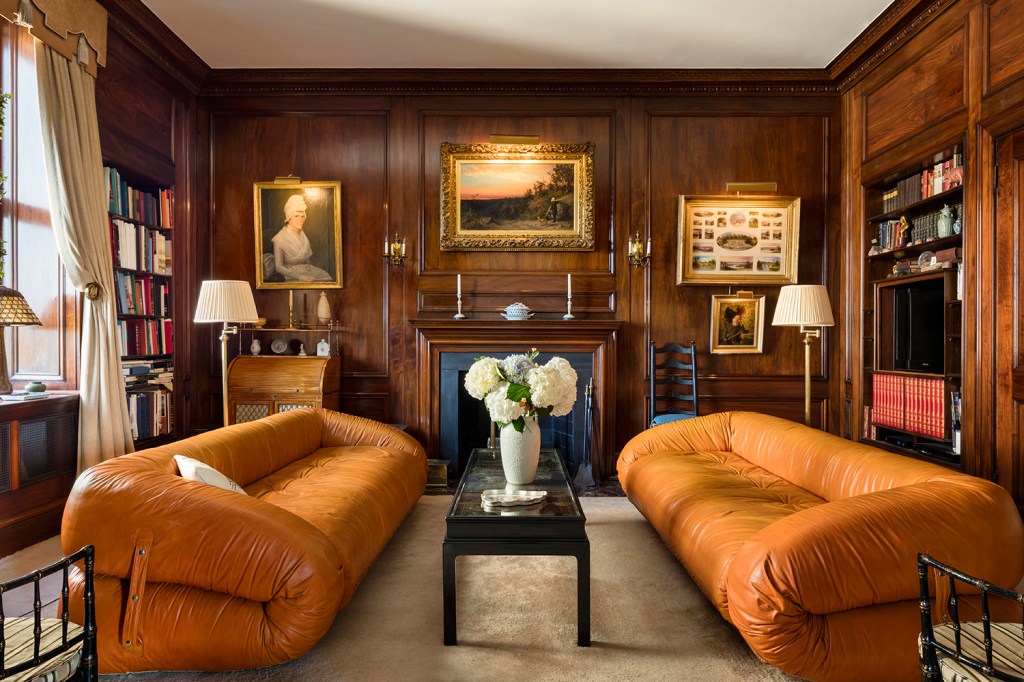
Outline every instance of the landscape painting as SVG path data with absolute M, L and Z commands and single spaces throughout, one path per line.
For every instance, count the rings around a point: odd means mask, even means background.
M 800 197 L 727 195 L 723 196 L 680 196 L 677 257 L 677 284 L 740 284 L 744 283 L 781 284 L 796 283 L 800 208 Z
M 443 143 L 441 150 L 442 196 L 441 249 L 446 251 L 499 250 L 590 250 L 594 248 L 593 148 L 591 144 L 569 145 L 512 145 Z

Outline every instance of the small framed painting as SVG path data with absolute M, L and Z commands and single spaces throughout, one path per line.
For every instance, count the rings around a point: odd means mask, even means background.
M 254 183 L 255 244 L 257 289 L 309 289 L 342 288 L 342 242 L 340 200 L 340 181 L 308 181 L 291 184 L 276 182 Z
M 792 284 L 797 282 L 800 199 L 796 197 L 762 196 L 681 196 L 679 200 L 677 263 L 677 284 Z
M 741 296 L 712 295 L 712 310 L 710 348 L 712 354 L 753 354 L 762 352 L 764 317 L 764 296 L 755 296 L 751 295 Z
M 496 144 L 459 144 L 446 142 L 441 145 L 441 224 L 440 247 L 442 251 L 585 251 L 594 249 L 594 147 L 591 143 L 522 145 Z

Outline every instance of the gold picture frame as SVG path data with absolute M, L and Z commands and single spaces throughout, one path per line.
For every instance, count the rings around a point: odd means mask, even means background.
M 710 353 L 715 354 L 753 354 L 762 353 L 765 301 L 765 296 L 742 295 L 738 296 L 726 295 L 712 295 Z
M 594 147 L 592 143 L 523 145 L 513 144 L 462 144 L 445 142 L 441 146 L 441 227 L 440 250 L 445 251 L 538 251 L 585 251 L 594 249 Z
M 800 208 L 800 198 L 788 196 L 680 196 L 678 216 L 677 284 L 792 284 L 797 282 Z
M 343 277 L 342 266 L 341 189 L 338 181 L 309 181 L 290 184 L 277 182 L 254 183 L 256 289 L 319 289 L 342 288 Z

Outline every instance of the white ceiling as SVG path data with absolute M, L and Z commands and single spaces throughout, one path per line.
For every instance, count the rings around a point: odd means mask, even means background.
M 824 68 L 888 6 L 891 0 L 508 0 L 501 2 L 481 0 L 142 0 L 146 5 L 212 68 Z

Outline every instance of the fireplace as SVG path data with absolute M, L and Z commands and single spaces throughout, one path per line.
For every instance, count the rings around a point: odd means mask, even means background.
M 582 456 L 583 412 L 583 391 L 589 377 L 593 378 L 593 434 L 591 451 L 595 477 L 601 479 L 614 473 L 614 406 L 617 334 L 623 322 L 612 320 L 526 320 L 522 321 L 486 320 L 417 319 L 410 322 L 416 330 L 418 402 L 421 407 L 415 427 L 430 457 L 449 459 L 456 468 L 460 467 L 471 449 L 486 443 L 489 421 L 482 403 L 465 394 L 459 372 L 465 372 L 476 357 L 487 355 L 500 358 L 512 353 L 524 353 L 535 347 L 542 352 L 540 359 L 545 361 L 552 355 L 564 356 L 578 372 L 578 396 L 570 422 L 556 423 L 549 428 L 551 443 L 566 443 L 565 460 L 575 468 Z M 468 402 L 461 404 L 449 402 L 458 399 L 460 392 Z M 461 414 L 465 412 L 464 419 L 451 420 L 451 413 Z
M 450 461 L 454 470 L 460 473 L 473 448 L 486 446 L 490 431 L 490 420 L 483 402 L 470 396 L 464 386 L 465 375 L 475 359 L 485 354 L 491 354 L 500 359 L 508 353 L 462 352 L 441 352 L 440 357 L 440 406 L 439 421 L 440 435 L 438 457 Z M 577 399 L 570 414 L 560 417 L 541 417 L 538 422 L 541 430 L 541 447 L 558 449 L 571 475 L 583 460 L 585 434 L 588 427 L 585 418 L 585 389 L 593 374 L 593 355 L 588 353 L 549 353 L 540 353 L 536 361 L 542 365 L 555 355 L 565 358 L 577 373 Z

